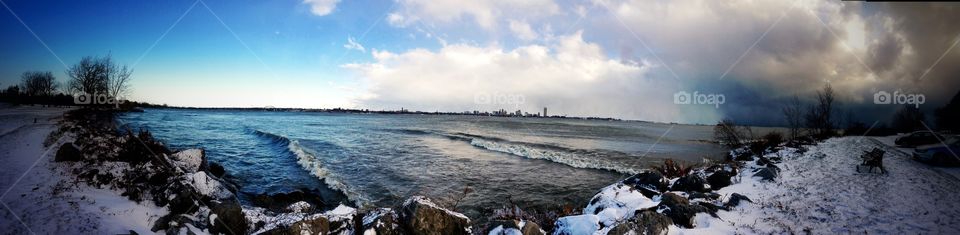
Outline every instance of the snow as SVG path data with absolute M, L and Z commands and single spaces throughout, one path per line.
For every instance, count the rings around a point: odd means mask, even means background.
M 436 205 L 429 199 L 423 196 L 413 196 L 404 202 L 403 205 L 405 207 L 409 205 L 410 203 L 417 202 L 423 205 L 425 205 L 439 209 L 450 215 L 463 218 L 468 220 L 470 219 L 466 216 L 460 213 L 452 211 Z
M 491 235 L 523 235 L 521 231 L 515 228 L 505 228 L 504 229 L 503 224 L 492 229 L 488 234 Z
M 593 234 L 600 229 L 600 219 L 598 215 L 586 214 L 584 215 L 568 216 L 557 219 L 556 223 L 557 225 L 554 234 L 563 235 L 570 235 Z
M 182 182 L 188 185 L 190 185 L 197 190 L 197 192 L 203 195 L 218 199 L 228 198 L 233 197 L 233 193 L 229 191 L 229 190 L 217 180 L 210 178 L 206 172 L 202 172 L 189 173 L 183 176 Z
M 702 234 L 706 233 L 727 234 L 809 233 L 820 234 L 851 233 L 866 233 L 911 234 L 922 233 L 955 234 L 960 233 L 960 201 L 955 199 L 960 180 L 936 167 L 932 167 L 912 160 L 908 151 L 887 145 L 893 137 L 840 137 L 827 140 L 816 146 L 809 146 L 809 151 L 801 155 L 790 149 L 767 155 L 778 155 L 784 157 L 784 162 L 779 165 L 782 170 L 777 182 L 761 182 L 753 177 L 740 177 L 743 181 L 717 191 L 726 197 L 733 193 L 741 193 L 757 203 L 744 203 L 731 211 L 719 211 L 719 219 L 706 216 L 697 216 L 698 227 L 694 229 L 682 229 L 671 227 L 670 234 Z M 856 172 L 856 165 L 861 163 L 860 154 L 875 147 L 885 150 L 884 165 L 889 172 L 885 174 Z M 748 169 L 743 174 L 751 173 Z
M 643 195 L 638 191 L 627 185 L 619 183 L 604 188 L 597 194 L 591 202 L 583 211 L 586 213 L 594 213 L 599 216 L 600 221 L 606 228 L 614 225 L 620 221 L 633 217 L 636 210 L 639 210 L 657 206 L 659 203 L 652 200 Z M 603 210 L 597 211 L 599 209 Z
M 194 173 L 200 170 L 202 164 L 203 158 L 203 149 L 188 149 L 173 154 L 171 157 L 174 161 L 173 160 L 173 164 L 184 171 L 190 173 Z
M 70 136 L 52 139 L 50 147 L 46 147 L 42 144 L 49 134 L 56 129 L 56 123 L 67 109 L 59 108 L 25 107 L 5 107 L 0 110 L 0 154 L 0 189 L 4 190 L 1 199 L 3 207 L 0 211 L 0 231 L 9 234 L 125 234 L 132 230 L 142 234 L 151 234 L 152 221 L 168 213 L 166 209 L 148 202 L 142 204 L 131 201 L 115 190 L 94 188 L 76 180 L 71 172 L 72 164 L 52 162 L 57 149 L 62 143 L 73 140 Z M 118 164 L 98 166 L 112 173 L 121 165 Z

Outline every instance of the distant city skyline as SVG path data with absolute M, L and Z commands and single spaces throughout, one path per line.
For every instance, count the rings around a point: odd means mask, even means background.
M 0 63 L 0 87 L 18 84 L 21 74 L 28 71 L 50 71 L 63 83 L 68 77 L 63 71 L 84 56 L 112 56 L 116 62 L 134 67 L 130 100 L 179 106 L 398 109 L 461 112 L 467 110 L 542 110 L 574 116 L 593 116 L 678 123 L 713 123 L 725 117 L 760 124 L 780 123 L 779 105 L 796 94 L 809 103 L 815 90 L 829 83 L 838 91 L 839 108 L 864 120 L 892 114 L 897 107 L 872 104 L 872 96 L 879 91 L 898 91 L 926 95 L 926 103 L 919 107 L 928 112 L 952 98 L 960 84 L 960 49 L 955 49 L 960 31 L 960 5 L 953 3 L 873 3 L 830 1 L 578 1 L 556 0 L 512 1 L 447 1 L 401 0 L 236 2 L 216 0 L 180 0 L 159 2 L 39 1 L 3 1 L 4 11 L 0 12 L 0 57 L 9 58 Z M 724 105 L 677 105 L 672 96 L 679 92 L 724 95 Z

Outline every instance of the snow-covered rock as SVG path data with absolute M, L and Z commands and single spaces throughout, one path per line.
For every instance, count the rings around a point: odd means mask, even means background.
M 188 173 L 194 173 L 200 171 L 205 168 L 206 162 L 205 154 L 203 149 L 188 149 L 175 153 L 170 156 L 170 158 L 175 166 Z
M 586 214 L 584 215 L 568 216 L 557 219 L 555 228 L 554 235 L 572 235 L 595 234 L 600 228 L 600 217 L 592 214 Z
M 234 194 L 221 182 L 207 175 L 207 172 L 197 172 L 186 174 L 181 178 L 181 182 L 186 185 L 191 186 L 194 190 L 201 195 L 216 199 L 221 199 L 234 197 Z
M 635 211 L 655 207 L 658 203 L 643 195 L 640 191 L 622 183 L 618 183 L 604 188 L 596 195 L 592 198 L 590 202 L 584 209 L 584 213 L 590 213 L 598 216 L 601 223 L 605 226 L 611 226 L 622 220 L 633 216 Z
M 404 202 L 402 208 L 400 219 L 402 224 L 413 234 L 448 234 L 452 235 L 461 234 L 472 234 L 472 229 L 470 225 L 470 219 L 461 213 L 454 212 L 438 206 L 425 197 L 421 196 L 414 196 Z

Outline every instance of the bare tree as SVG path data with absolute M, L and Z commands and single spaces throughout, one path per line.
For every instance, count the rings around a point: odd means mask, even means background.
M 29 96 L 52 96 L 55 92 L 58 86 L 55 78 L 51 72 L 37 72 L 31 71 L 29 72 L 25 72 L 22 76 L 22 83 L 21 85 L 23 92 Z
M 718 141 L 721 145 L 726 145 L 730 147 L 738 147 L 750 141 L 754 138 L 754 135 L 751 128 L 747 126 L 738 126 L 732 119 L 725 119 L 717 123 L 714 128 L 714 139 Z
M 926 120 L 925 114 L 916 106 L 906 105 L 899 110 L 898 110 L 891 121 L 891 127 L 900 132 L 909 132 L 919 130 L 925 130 L 924 124 L 923 124 Z
M 785 104 L 782 110 L 787 122 L 789 130 L 789 136 L 791 140 L 796 139 L 800 134 L 801 129 L 803 120 L 803 112 L 801 104 L 799 97 L 795 95 L 787 104 Z
M 833 111 L 833 104 L 835 100 L 834 92 L 830 84 L 826 84 L 823 89 L 817 92 L 817 102 L 809 107 L 809 111 L 805 115 L 807 126 L 809 128 L 813 131 L 814 137 L 822 139 L 831 136 L 834 132 L 834 125 L 832 117 Z
M 68 83 L 69 90 L 73 92 L 78 92 L 90 94 L 103 94 L 107 93 L 111 70 L 112 62 L 109 56 L 105 57 L 94 57 L 89 56 L 82 58 L 80 62 L 72 66 L 66 73 L 72 78 Z
M 131 79 L 132 70 L 126 66 L 121 66 L 113 62 L 110 56 L 108 55 L 103 57 L 85 57 L 77 64 L 67 71 L 71 78 L 69 85 L 69 90 L 75 92 L 80 92 L 90 94 L 102 94 L 107 95 L 119 101 L 130 89 L 129 83 Z
M 108 86 L 108 91 L 109 95 L 119 100 L 121 96 L 125 95 L 129 90 L 129 82 L 131 78 L 132 70 L 125 65 L 121 67 L 122 66 L 113 65 L 111 68 L 111 72 L 109 77 Z

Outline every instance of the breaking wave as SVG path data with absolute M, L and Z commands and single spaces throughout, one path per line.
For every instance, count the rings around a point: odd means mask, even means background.
M 258 130 L 252 130 L 256 135 L 271 140 L 274 144 L 285 145 L 287 151 L 297 158 L 297 163 L 305 170 L 311 174 L 323 180 L 328 187 L 338 190 L 348 197 L 346 198 L 360 206 L 365 200 L 361 195 L 341 181 L 338 177 L 329 171 L 315 154 L 311 151 L 301 146 L 298 140 L 293 140 L 286 137 Z
M 450 139 L 467 141 L 472 145 L 486 150 L 499 152 L 527 158 L 545 160 L 566 165 L 577 168 L 606 170 L 626 174 L 635 174 L 642 171 L 633 168 L 624 166 L 625 164 L 608 160 L 609 157 L 616 157 L 633 158 L 625 153 L 615 152 L 606 152 L 567 148 L 558 146 L 542 144 L 527 143 L 511 141 L 493 137 L 489 137 L 460 133 L 446 135 Z

